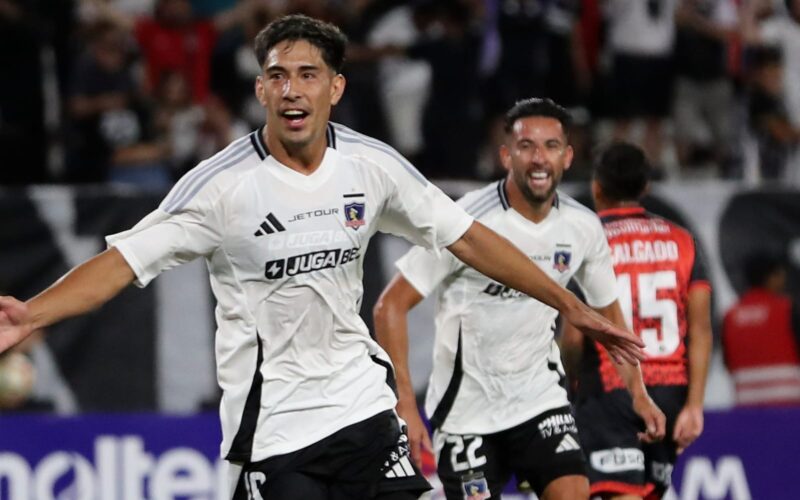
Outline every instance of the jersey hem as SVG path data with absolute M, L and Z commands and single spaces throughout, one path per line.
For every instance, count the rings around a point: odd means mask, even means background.
M 322 431 L 306 437 L 306 439 L 294 441 L 290 444 L 277 445 L 273 445 L 262 448 L 254 448 L 252 451 L 250 461 L 255 462 L 282 455 L 298 451 L 322 440 L 349 426 L 365 420 L 385 411 L 394 409 L 394 406 L 383 407 L 382 405 L 376 408 L 372 408 L 353 414 L 348 418 L 339 422 L 335 425 Z
M 510 429 L 535 418 L 545 412 L 565 406 L 569 405 L 569 402 L 565 396 L 562 401 L 558 401 L 554 400 L 549 403 L 536 407 L 536 409 L 530 412 L 522 413 L 523 416 L 517 419 L 510 419 L 496 427 L 492 426 L 487 427 L 466 425 L 464 426 L 448 426 L 446 422 L 441 426 L 439 430 L 447 434 L 462 435 L 486 435 L 501 432 Z

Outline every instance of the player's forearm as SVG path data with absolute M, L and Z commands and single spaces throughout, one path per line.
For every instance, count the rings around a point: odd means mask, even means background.
M 560 342 L 560 349 L 569 387 L 576 389 L 580 372 L 580 366 L 583 355 L 583 345 L 584 339 L 583 335 L 579 330 L 569 323 L 565 322 L 562 327 L 562 332 Z
M 48 326 L 61 320 L 91 311 L 108 301 L 134 280 L 134 274 L 130 267 L 118 251 L 112 248 L 96 256 L 73 269 L 48 288 L 27 302 L 30 314 L 30 327 L 34 330 Z
M 640 365 L 633 366 L 626 364 L 623 365 L 615 364 L 618 373 L 623 380 L 632 398 L 634 399 L 647 396 L 647 392 L 643 380 Z M 627 329 L 629 328 L 626 323 L 619 302 L 616 300 L 607 306 L 596 309 L 600 314 L 619 327 Z
M 695 289 L 690 292 L 688 308 L 688 360 L 689 380 L 687 400 L 687 405 L 702 407 L 713 340 L 710 315 L 710 291 L 701 289 Z
M 510 242 L 476 221 L 459 240 L 447 247 L 456 257 L 485 275 L 497 281 L 522 292 L 562 312 L 575 307 L 578 300 L 572 293 L 562 287 L 543 272 L 526 256 Z
M 702 335 L 690 336 L 688 361 L 689 363 L 689 381 L 687 401 L 687 405 L 691 405 L 702 407 L 704 400 L 704 395 L 712 344 L 710 331 L 708 336 Z
M 377 303 L 374 310 L 374 326 L 377 341 L 389 356 L 393 364 L 398 393 L 399 406 L 416 406 L 416 398 L 411 380 L 408 361 L 407 311 L 401 311 L 395 306 L 388 303 L 382 298 Z

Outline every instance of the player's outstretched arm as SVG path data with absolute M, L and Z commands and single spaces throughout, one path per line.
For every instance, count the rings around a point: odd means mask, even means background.
M 412 457 L 417 467 L 422 467 L 422 449 L 433 451 L 426 427 L 422 421 L 418 409 L 408 366 L 408 350 L 407 313 L 424 298 L 401 274 L 397 274 L 381 294 L 373 310 L 375 332 L 377 341 L 389 355 L 394 366 L 398 395 L 397 413 L 408 424 L 408 434 Z
M 644 421 L 645 431 L 638 434 L 639 439 L 645 442 L 655 442 L 663 439 L 666 432 L 666 417 L 650 397 L 643 381 L 640 365 L 622 365 L 618 364 L 614 366 L 623 380 L 632 399 L 634 412 Z M 619 302 L 615 301 L 605 307 L 596 310 L 615 325 L 626 326 L 624 318 Z
M 678 451 L 681 452 L 702 434 L 704 424 L 703 409 L 704 394 L 713 340 L 712 335 L 710 307 L 711 299 L 710 289 L 703 287 L 695 287 L 690 290 L 688 298 L 688 356 L 689 380 L 687 401 L 676 420 L 673 436 L 678 445 Z
M 585 334 L 604 345 L 612 358 L 619 363 L 624 361 L 633 364 L 644 357 L 640 349 L 644 345 L 639 338 L 627 330 L 616 326 L 583 303 L 573 294 L 551 279 L 510 242 L 476 221 L 470 227 L 462 237 L 447 248 L 462 261 L 484 274 L 508 286 L 518 290 L 558 310 L 564 318 Z
M 63 319 L 88 312 L 102 305 L 134 280 L 134 273 L 117 249 L 111 248 L 76 267 L 45 290 L 25 303 L 8 296 L 0 297 L 0 353 L 23 340 L 36 330 L 50 325 Z

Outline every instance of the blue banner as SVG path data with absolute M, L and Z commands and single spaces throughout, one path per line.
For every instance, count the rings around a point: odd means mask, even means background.
M 206 414 L 184 417 L 143 414 L 116 414 L 112 415 L 89 415 L 69 418 L 33 415 L 5 416 L 0 419 L 0 500 L 113 500 L 170 499 L 214 500 L 224 498 L 222 468 L 218 458 L 221 435 L 217 414 Z
M 673 473 L 673 482 L 676 493 L 672 498 L 689 499 L 729 499 L 734 500 L 757 499 L 786 500 L 799 498 L 795 481 L 800 473 L 800 408 L 775 408 L 771 409 L 737 409 L 726 412 L 706 413 L 704 433 L 680 458 Z
M 68 418 L 41 415 L 0 416 L 0 500 L 221 500 L 225 499 L 223 466 L 219 458 L 220 429 L 217 414 L 188 416 L 168 416 L 153 414 L 88 415 Z M 718 499 L 740 500 L 797 498 L 794 480 L 800 473 L 800 409 L 739 410 L 706 414 L 704 435 L 681 456 L 673 474 L 674 489 L 666 497 L 671 500 Z M 431 498 L 444 498 L 438 490 Z

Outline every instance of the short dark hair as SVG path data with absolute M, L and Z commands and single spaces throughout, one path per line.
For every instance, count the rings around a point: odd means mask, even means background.
M 540 116 L 554 118 L 560 122 L 565 133 L 567 136 L 572 125 L 572 117 L 567 109 L 559 105 L 549 98 L 529 98 L 523 100 L 517 101 L 505 115 L 504 129 L 506 133 L 511 133 L 514 125 L 519 119 L 535 116 Z
M 256 57 L 261 68 L 263 68 L 269 51 L 276 45 L 284 41 L 293 41 L 304 40 L 318 48 L 326 64 L 336 73 L 340 73 L 343 65 L 347 38 L 337 26 L 300 14 L 294 14 L 281 17 L 273 21 L 260 31 L 255 38 L 254 45 Z
M 743 268 L 745 280 L 748 288 L 760 287 L 765 285 L 770 276 L 779 271 L 786 268 L 785 259 L 779 254 L 774 252 L 758 251 L 747 256 L 744 260 L 744 264 Z
M 617 142 L 610 145 L 597 159 L 594 166 L 594 178 L 599 184 L 602 189 L 604 196 L 614 201 L 637 201 L 645 192 L 650 172 L 650 166 L 642 149 L 632 144 L 623 142 Z

